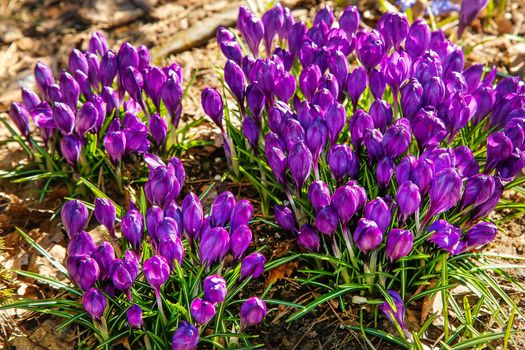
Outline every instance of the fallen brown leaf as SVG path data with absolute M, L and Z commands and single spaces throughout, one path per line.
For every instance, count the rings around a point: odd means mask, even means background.
M 279 266 L 276 268 L 271 270 L 268 277 L 265 285 L 267 286 L 272 284 L 278 281 L 283 278 L 291 276 L 291 275 L 297 268 L 299 264 L 297 261 L 293 261 Z

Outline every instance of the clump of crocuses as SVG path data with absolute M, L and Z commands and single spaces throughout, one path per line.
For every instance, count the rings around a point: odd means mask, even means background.
M 214 319 L 219 319 L 220 327 L 224 326 L 226 309 L 228 313 L 227 329 L 229 333 L 241 331 L 245 328 L 259 324 L 266 314 L 266 305 L 259 297 L 252 297 L 241 305 L 239 317 L 231 316 L 239 308 L 231 305 L 247 282 L 263 275 L 266 258 L 258 251 L 251 252 L 252 235 L 249 226 L 254 210 L 248 200 L 237 200 L 231 192 L 221 192 L 213 202 L 210 212 L 206 214 L 198 197 L 192 192 L 178 199 L 185 182 L 185 171 L 179 158 L 172 158 L 165 164 L 158 157 L 148 153 L 144 155 L 151 172 L 142 192 L 146 195 L 131 202 L 125 212 L 108 198 L 97 198 L 94 205 L 94 217 L 107 233 L 104 240 L 97 243 L 87 231 L 89 211 L 83 202 L 76 200 L 67 201 L 61 212 L 64 227 L 70 237 L 67 264 L 69 275 L 83 293 L 82 305 L 103 335 L 110 336 L 107 330 L 112 328 L 112 319 L 117 319 L 124 311 L 129 326 L 135 329 L 152 330 L 156 323 L 176 325 L 173 320 L 178 320 L 178 327 L 169 333 L 170 327 L 155 335 L 170 342 L 174 349 L 196 349 L 200 336 L 213 337 L 213 333 L 203 332 L 213 325 Z M 152 340 L 145 336 L 143 340 L 146 344 Z M 137 337 L 144 336 L 142 331 L 137 333 Z
M 175 132 L 182 114 L 183 75 L 181 66 L 176 63 L 163 67 L 152 65 L 148 48 L 143 45 L 136 47 L 127 42 L 122 43 L 117 53 L 111 50 L 103 34 L 95 31 L 89 41 L 89 47 L 85 52 L 74 48 L 70 54 L 67 67 L 56 77 L 50 67 L 41 61 L 37 63 L 34 69 L 37 92 L 22 87 L 22 103 L 14 102 L 8 112 L 22 137 L 16 138 L 37 162 L 38 170 L 46 173 L 46 178 L 74 178 L 74 174 L 98 181 L 103 177 L 107 179 L 116 178 L 118 186 L 122 189 L 123 182 L 120 163 L 136 163 L 144 153 L 149 151 L 162 152 L 172 149 L 174 137 L 169 136 Z
M 375 294 L 378 283 L 386 290 L 398 285 L 403 274 L 401 293 L 389 292 L 397 306 L 421 283 L 421 268 L 432 274 L 433 264 L 426 265 L 410 257 L 418 253 L 430 257 L 441 254 L 455 255 L 478 248 L 492 241 L 497 233 L 497 226 L 485 221 L 498 202 L 506 183 L 521 175 L 525 165 L 525 88 L 518 78 L 505 78 L 496 82 L 497 72 L 480 64 L 466 66 L 463 50 L 447 39 L 443 30 L 432 31 L 423 18 L 410 23 L 403 13 L 385 13 L 372 30 L 361 28 L 358 9 L 350 6 L 337 15 L 328 6 L 318 12 L 310 26 L 294 19 L 289 10 L 277 4 L 260 18 L 242 6 L 236 23 L 240 38 L 225 28 L 217 30 L 217 41 L 227 61 L 224 68 L 224 81 L 233 98 L 224 98 L 212 87 L 203 91 L 202 100 L 204 110 L 223 132 L 225 152 L 236 172 L 241 165 L 247 177 L 262 194 L 272 192 L 278 196 L 262 196 L 263 201 L 281 197 L 285 205 L 275 205 L 275 220 L 284 230 L 296 235 L 300 249 L 335 256 L 343 261 L 337 272 L 346 283 L 366 283 Z M 404 328 L 401 311 L 388 312 L 390 306 L 381 309 Z M 223 110 L 228 110 L 229 122 L 223 122 Z M 224 101 L 235 101 L 235 106 Z

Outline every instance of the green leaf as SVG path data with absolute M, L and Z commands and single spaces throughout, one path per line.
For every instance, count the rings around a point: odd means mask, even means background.
M 28 235 L 24 232 L 18 227 L 15 227 L 16 231 L 28 242 L 28 244 L 36 250 L 50 262 L 56 269 L 67 277 L 70 278 L 69 274 L 66 268 L 59 262 L 53 257 L 43 248 Z

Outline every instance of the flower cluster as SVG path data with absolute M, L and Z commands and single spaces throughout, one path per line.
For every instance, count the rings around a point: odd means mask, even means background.
M 12 102 L 9 114 L 14 123 L 31 148 L 52 154 L 42 158 L 46 161 L 41 168 L 51 171 L 59 171 L 63 169 L 62 159 L 83 176 L 97 174 L 98 168 L 106 158 L 108 168 L 120 170 L 120 161 L 129 154 L 141 154 L 150 150 L 152 141 L 158 149 L 164 149 L 168 132 L 170 127 L 163 115 L 167 112 L 171 118 L 172 132 L 176 128 L 181 116 L 182 83 L 183 79 L 182 69 L 176 62 L 163 68 L 151 65 L 149 49 L 143 45 L 136 48 L 127 42 L 123 42 L 117 54 L 109 49 L 105 37 L 96 31 L 89 40 L 89 49 L 84 52 L 74 48 L 69 56 L 68 70 L 62 70 L 57 82 L 49 66 L 42 62 L 36 64 L 34 74 L 39 93 L 22 88 L 22 103 Z M 31 133 L 30 119 L 34 123 L 36 136 L 40 136 L 40 142 Z
M 275 220 L 285 230 L 296 233 L 298 244 L 308 251 L 322 251 L 348 261 L 354 269 L 369 275 L 365 281 L 372 286 L 376 281 L 384 287 L 400 280 L 396 277 L 391 282 L 380 271 L 394 271 L 394 263 L 414 252 L 443 254 L 427 241 L 454 255 L 486 244 L 496 236 L 497 228 L 491 223 L 481 222 L 499 201 L 505 183 L 520 175 L 525 165 L 525 88 L 517 78 L 505 78 L 495 84 L 496 70 L 487 71 L 479 64 L 466 68 L 463 50 L 447 39 L 441 30 L 432 32 L 423 18 L 410 23 L 402 13 L 385 13 L 373 30 L 359 29 L 360 19 L 357 7 L 347 7 L 336 20 L 331 8 L 325 7 L 317 13 L 310 28 L 304 23 L 295 21 L 288 10 L 277 4 L 259 19 L 243 6 L 240 10 L 237 27 L 251 52 L 245 54 L 231 32 L 221 27 L 217 33 L 217 40 L 227 60 L 224 70 L 224 80 L 238 106 L 238 115 L 243 125 L 239 130 L 231 123 L 227 124 L 226 156 L 230 156 L 235 149 L 238 161 L 245 169 L 257 168 L 245 165 L 261 163 L 246 152 L 244 142 L 232 143 L 242 133 L 256 156 L 261 153 L 264 164 L 260 173 L 275 180 L 273 184 L 254 172 L 249 178 L 257 187 L 267 191 L 283 191 L 290 206 L 275 205 Z M 232 112 L 215 89 L 209 88 L 202 93 L 202 104 L 205 112 L 223 131 L 222 118 L 224 108 Z M 266 57 L 258 50 L 262 40 L 266 49 Z M 342 275 L 348 282 L 352 277 Z
M 68 248 L 67 267 L 71 278 L 83 291 L 83 306 L 99 327 L 101 318 L 117 317 L 107 309 L 108 297 L 116 305 L 125 304 L 128 323 L 133 328 L 146 328 L 142 309 L 154 310 L 154 303 L 165 321 L 165 305 L 172 305 L 184 295 L 190 299 L 183 302 L 187 315 L 186 320 L 180 320 L 172 338 L 173 349 L 196 349 L 201 333 L 214 318 L 247 282 L 262 275 L 266 259 L 260 252 L 247 253 L 253 237 L 248 225 L 253 213 L 252 205 L 246 200 L 236 201 L 232 193 L 223 191 L 214 201 L 209 215 L 205 215 L 199 198 L 193 193 L 187 194 L 180 204 L 176 201 L 185 180 L 185 171 L 179 159 L 173 157 L 166 166 L 157 156 L 146 153 L 145 157 L 150 168 L 150 174 L 144 189 L 145 195 L 150 205 L 148 209 L 142 212 L 133 201 L 120 220 L 121 238 L 116 234 L 117 207 L 108 199 L 97 198 L 93 210 L 96 220 L 106 228 L 112 239 L 96 244 L 90 234 L 85 231 L 89 215 L 87 207 L 79 200 L 71 200 L 64 205 L 61 214 L 64 227 L 71 238 Z M 266 305 L 259 297 L 253 297 L 246 300 L 240 308 L 240 329 L 259 324 L 266 315 Z M 143 287 L 145 281 L 153 291 L 155 299 L 148 299 L 148 290 Z M 180 281 L 193 279 L 193 285 Z M 194 288 L 188 291 L 183 288 Z

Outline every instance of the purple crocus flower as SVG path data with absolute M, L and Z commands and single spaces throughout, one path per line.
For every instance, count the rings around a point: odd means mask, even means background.
M 309 176 L 312 169 L 313 158 L 311 153 L 304 143 L 300 142 L 295 145 L 291 151 L 288 158 L 288 166 L 293 179 L 296 185 L 297 189 L 301 189 Z
M 283 229 L 290 232 L 295 232 L 297 229 L 297 223 L 294 212 L 290 208 L 278 205 L 275 205 L 274 210 L 275 220 L 278 225 Z
M 250 277 L 253 279 L 260 277 L 264 271 L 264 265 L 267 259 L 261 253 L 255 252 L 247 256 L 242 260 L 241 268 L 241 272 L 240 279 L 243 280 Z
M 394 302 L 395 310 L 389 303 L 385 301 L 379 308 L 385 315 L 389 320 L 397 322 L 402 329 L 406 329 L 405 320 L 405 306 L 403 301 L 401 297 L 397 292 L 392 290 L 388 290 L 388 293 Z
M 218 195 L 215 199 L 213 203 L 211 211 L 211 215 L 213 222 L 214 226 L 224 226 L 229 222 L 232 210 L 235 205 L 235 199 L 233 194 L 229 191 L 225 191 Z
M 317 212 L 323 208 L 330 205 L 331 199 L 330 191 L 326 183 L 320 180 L 316 180 L 318 181 L 313 181 L 310 185 L 308 189 L 308 198 L 312 206 L 315 210 Z
M 119 163 L 125 153 L 126 149 L 126 134 L 122 131 L 111 131 L 105 136 L 104 141 L 104 146 L 107 152 L 114 163 Z
M 242 327 L 248 327 L 255 326 L 261 322 L 266 315 L 267 310 L 266 305 L 263 300 L 257 297 L 251 297 L 245 301 L 242 305 L 240 310 L 241 322 Z
M 111 265 L 115 259 L 115 252 L 113 246 L 109 242 L 105 241 L 106 242 L 101 242 L 98 246 L 93 252 L 91 256 L 97 263 L 99 267 L 100 273 L 100 278 L 105 279 L 107 278 L 110 271 Z
M 348 37 L 355 33 L 359 27 L 360 19 L 359 9 L 355 6 L 347 6 L 339 18 L 339 27 L 344 30 Z
M 85 103 L 77 110 L 75 118 L 75 128 L 79 136 L 82 137 L 84 136 L 86 132 L 90 131 L 95 125 L 99 116 L 98 115 L 98 111 L 92 102 Z
M 192 350 L 196 349 L 200 339 L 199 331 L 196 327 L 189 323 L 181 320 L 176 331 L 174 332 L 172 340 L 172 350 Z
M 406 52 L 402 51 L 394 51 L 391 55 L 386 61 L 386 63 L 383 69 L 383 73 L 386 81 L 391 88 L 394 93 L 394 98 L 397 99 L 397 95 L 400 87 L 405 80 L 409 77 L 411 66 L 411 61 L 410 57 Z
M 230 237 L 228 233 L 224 228 L 220 227 L 215 227 L 202 233 L 201 238 L 199 250 L 201 262 L 209 266 L 213 263 L 223 258 L 227 253 L 230 247 Z
M 319 236 L 313 227 L 307 224 L 303 224 L 300 229 L 297 238 L 297 242 L 300 247 L 308 251 L 312 251 L 316 252 L 319 251 L 320 245 L 320 238 Z
M 339 224 L 339 219 L 337 211 L 333 206 L 327 205 L 318 211 L 315 220 L 315 225 L 318 231 L 326 235 L 331 236 L 336 230 Z
M 93 319 L 98 320 L 103 316 L 105 310 L 107 305 L 107 301 L 105 296 L 99 289 L 91 288 L 85 292 L 82 299 L 82 303 L 84 308 Z
M 71 256 L 84 254 L 89 256 L 92 255 L 96 248 L 96 244 L 90 234 L 84 231 L 81 231 L 74 235 L 73 235 L 68 245 L 68 254 Z
M 387 187 L 392 177 L 394 172 L 395 164 L 390 158 L 386 157 L 382 158 L 377 164 L 376 171 L 376 178 L 378 182 L 378 184 L 382 187 Z
M 243 225 L 247 225 L 252 218 L 253 214 L 253 207 L 250 201 L 242 199 L 238 201 L 234 206 L 231 212 L 230 219 L 230 231 L 233 232 L 238 226 Z
M 207 87 L 202 91 L 201 96 L 201 103 L 205 113 L 211 118 L 218 127 L 222 129 L 223 105 L 222 97 L 215 88 Z
M 491 223 L 487 222 L 482 222 L 473 226 L 466 232 L 465 236 L 465 240 L 468 247 L 474 248 L 478 248 L 490 242 L 495 238 L 498 231 L 497 226 Z
M 55 102 L 53 109 L 53 118 L 57 127 L 64 135 L 71 134 L 73 130 L 75 123 L 75 116 L 72 109 L 66 104 L 59 102 Z
M 376 69 L 378 68 L 372 68 L 368 73 L 369 88 L 375 98 L 380 99 L 383 97 L 384 92 L 386 88 L 386 81 L 384 76 L 381 70 Z
M 367 78 L 366 71 L 361 67 L 356 67 L 348 76 L 346 80 L 346 84 L 345 88 L 349 95 L 355 110 L 356 106 L 357 108 L 358 101 L 360 97 L 366 88 L 367 82 Z
M 357 56 L 362 65 L 368 70 L 375 67 L 380 63 L 384 56 L 386 52 L 385 43 L 380 33 L 375 30 L 369 32 L 362 30 L 357 33 L 357 42 L 356 46 L 357 52 Z
M 461 241 L 461 229 L 451 224 L 444 220 L 440 219 L 432 224 L 428 229 L 429 232 L 434 232 L 428 240 L 432 242 L 438 246 L 438 247 L 447 251 L 453 255 L 461 254 L 466 248 L 465 242 Z
M 328 133 L 329 140 L 332 145 L 336 144 L 338 138 L 346 122 L 346 112 L 344 108 L 340 103 L 334 103 L 329 106 L 324 115 Z
M 89 256 L 84 254 L 80 254 L 68 257 L 68 266 L 71 270 L 70 273 L 77 283 L 83 290 L 87 290 L 92 287 L 96 283 L 100 276 L 100 269 L 98 264 L 96 260 Z
M 402 220 L 406 220 L 406 218 L 415 213 L 419 209 L 421 201 L 421 195 L 418 186 L 410 181 L 404 181 L 398 188 L 396 196 L 396 201 L 398 205 L 400 214 L 402 218 Z
M 116 209 L 112 201 L 108 199 L 104 198 L 96 198 L 95 203 L 94 214 L 99 223 L 105 226 L 112 236 L 114 237 L 114 226 L 116 218 Z
M 423 223 L 427 223 L 431 217 L 437 214 L 448 210 L 458 203 L 461 197 L 462 185 L 462 181 L 460 176 L 456 170 L 452 168 L 448 168 L 436 173 L 429 191 L 430 203 L 430 207 Z
M 365 218 L 361 218 L 358 222 L 355 230 L 353 235 L 353 239 L 357 246 L 363 253 L 368 254 L 372 250 L 376 248 L 381 242 L 383 238 L 383 234 L 379 228 L 376 222 Z
M 343 225 L 346 225 L 356 212 L 358 208 L 359 204 L 359 195 L 355 188 L 351 186 L 346 185 L 336 189 L 332 197 L 331 202 L 332 206 L 336 209 L 340 220 Z
M 186 233 L 190 239 L 197 239 L 202 223 L 203 217 L 203 211 L 202 206 L 198 197 L 193 193 L 189 193 L 184 199 L 182 203 L 182 216 L 183 226 Z
M 209 322 L 215 315 L 215 306 L 211 303 L 201 299 L 202 298 L 195 298 L 192 302 L 190 307 L 190 311 L 193 318 L 197 323 L 201 324 L 205 324 Z
M 284 10 L 281 4 L 279 3 L 263 14 L 262 18 L 262 22 L 264 26 L 264 38 L 266 49 L 269 56 L 272 51 L 272 42 L 274 38 L 281 29 L 284 24 Z
M 461 38 L 465 28 L 479 15 L 488 4 L 488 0 L 474 0 L 470 1 L 462 1 L 460 11 L 458 31 L 458 38 Z
M 148 282 L 153 288 L 157 296 L 160 291 L 161 286 L 168 280 L 170 272 L 169 266 L 167 262 L 163 257 L 159 256 L 152 256 L 144 262 L 143 267 L 144 276 Z
M 252 234 L 248 226 L 244 225 L 240 225 L 232 232 L 230 240 L 231 250 L 235 258 L 240 258 L 245 252 L 248 248 L 252 240 Z
M 226 299 L 227 290 L 226 281 L 221 276 L 217 275 L 210 275 L 204 279 L 203 284 L 203 299 L 209 302 L 217 304 L 221 303 Z
M 392 214 L 387 204 L 381 197 L 377 197 L 377 198 L 367 203 L 364 210 L 364 218 L 374 221 L 382 232 L 385 233 L 389 226 L 392 220 Z
M 121 228 L 123 236 L 128 240 L 134 249 L 134 250 L 138 250 L 142 242 L 144 227 L 143 219 L 142 215 L 134 203 L 131 202 L 129 211 L 122 217 L 121 224 Z
M 162 145 L 165 141 L 168 129 L 168 125 L 165 119 L 161 117 L 157 112 L 150 117 L 149 122 L 149 127 L 150 133 L 153 139 L 158 146 Z
M 388 259 L 392 262 L 396 261 L 403 257 L 407 256 L 411 251 L 413 246 L 414 236 L 409 230 L 394 228 L 388 234 L 386 241 L 386 255 Z
M 72 135 L 65 135 L 60 142 L 60 146 L 61 152 L 67 162 L 71 165 L 76 166 L 82 150 L 82 144 L 80 140 L 76 136 Z
M 35 66 L 34 71 L 35 80 L 38 87 L 41 93 L 41 95 L 47 98 L 47 93 L 48 87 L 54 84 L 55 80 L 53 76 L 53 72 L 49 66 L 41 61 L 38 61 Z
M 410 27 L 405 43 L 405 48 L 408 54 L 414 59 L 422 55 L 429 48 L 431 36 L 430 29 L 427 23 L 424 19 L 419 19 L 414 21 Z
M 61 211 L 61 219 L 64 226 L 70 237 L 74 237 L 78 233 L 82 231 L 85 228 L 89 214 L 87 208 L 81 201 L 77 200 L 69 200 L 63 207 Z
M 171 118 L 171 124 L 177 127 L 181 116 L 182 110 L 182 106 L 181 102 L 183 93 L 181 83 L 175 75 L 171 75 L 166 81 L 163 86 L 161 90 L 161 98 L 165 105 Z
M 137 304 L 133 304 L 128 308 L 126 312 L 128 324 L 132 327 L 135 328 L 141 328 L 143 324 L 142 311 L 141 307 Z

